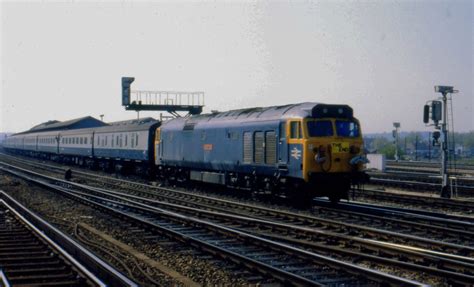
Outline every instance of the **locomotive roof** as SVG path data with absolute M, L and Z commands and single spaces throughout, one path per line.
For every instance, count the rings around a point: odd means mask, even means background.
M 279 106 L 261 107 L 250 108 L 226 111 L 227 112 L 218 112 L 193 116 L 186 118 L 177 118 L 163 124 L 166 125 L 178 124 L 184 120 L 187 124 L 208 122 L 208 124 L 222 122 L 244 122 L 285 119 L 292 118 L 302 118 L 313 117 L 317 118 L 328 117 L 336 117 L 353 118 L 353 113 L 352 108 L 347 105 L 331 105 L 313 102 L 305 102 L 303 103 L 291 104 Z

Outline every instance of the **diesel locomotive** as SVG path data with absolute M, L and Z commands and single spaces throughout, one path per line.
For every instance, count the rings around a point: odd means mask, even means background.
M 305 200 L 318 196 L 327 196 L 334 202 L 347 197 L 351 186 L 361 184 L 367 177 L 363 171 L 367 159 L 363 153 L 363 141 L 359 121 L 354 117 L 352 108 L 347 105 L 333 105 L 317 103 L 300 103 L 281 106 L 252 108 L 175 118 L 164 122 L 148 121 L 131 121 L 127 123 L 84 129 L 16 134 L 8 138 L 4 144 L 6 150 L 26 154 L 76 162 L 93 166 L 136 165 L 161 179 L 181 182 L 198 181 L 257 192 L 279 195 Z
M 163 123 L 157 129 L 155 139 L 155 166 L 160 177 L 181 180 L 194 180 L 269 193 L 283 193 L 287 196 L 294 196 L 300 199 L 306 199 L 316 196 L 327 196 L 334 202 L 347 197 L 351 186 L 362 183 L 366 178 L 363 168 L 367 158 L 363 155 L 363 141 L 359 121 L 354 117 L 352 108 L 346 105 L 333 105 L 313 103 L 290 104 L 291 105 L 244 109 L 173 119 Z

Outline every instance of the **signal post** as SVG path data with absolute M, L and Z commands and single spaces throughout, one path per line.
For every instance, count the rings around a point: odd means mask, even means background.
M 442 180 L 441 197 L 447 198 L 451 197 L 449 182 L 448 165 L 449 152 L 448 145 L 448 117 L 447 115 L 448 105 L 447 95 L 459 92 L 451 86 L 435 86 L 435 92 L 441 93 L 442 95 L 441 101 L 431 101 L 431 104 L 426 104 L 424 107 L 424 123 L 428 124 L 431 114 L 431 119 L 434 123 L 435 129 L 439 130 L 440 129 L 443 137 L 441 145 L 441 171 L 440 171 Z M 433 145 L 439 145 L 438 141 L 440 137 L 440 132 L 436 130 L 433 134 Z M 442 121 L 441 128 L 439 125 L 440 120 Z

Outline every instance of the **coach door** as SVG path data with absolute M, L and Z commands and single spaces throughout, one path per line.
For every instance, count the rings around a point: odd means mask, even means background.
M 60 138 L 60 134 L 57 134 L 55 138 L 56 144 L 55 142 L 56 146 L 56 153 L 59 154 Z

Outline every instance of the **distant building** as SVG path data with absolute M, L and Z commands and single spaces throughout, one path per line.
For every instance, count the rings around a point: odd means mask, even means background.
M 17 134 L 36 132 L 41 132 L 59 130 L 65 130 L 85 128 L 90 128 L 94 127 L 107 126 L 108 124 L 101 121 L 90 116 L 85 116 L 87 117 L 83 117 L 62 122 L 54 120 L 45 122 L 35 126 L 28 130 Z

